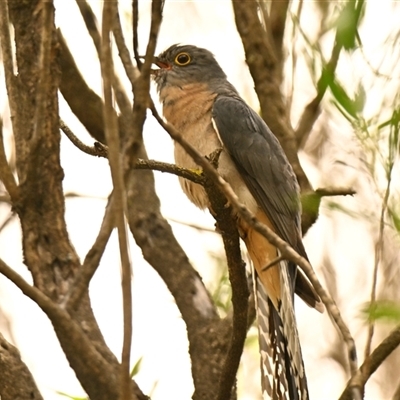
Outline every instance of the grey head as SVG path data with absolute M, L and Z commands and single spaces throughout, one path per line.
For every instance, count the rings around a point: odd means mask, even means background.
M 233 90 L 235 91 L 231 85 L 227 81 L 226 76 L 211 52 L 206 49 L 197 47 L 192 45 L 180 45 L 174 44 L 155 58 L 154 63 L 160 68 L 152 71 L 159 92 L 166 86 L 177 86 L 181 87 L 186 84 L 199 83 L 207 84 L 210 88 L 218 92 L 218 87 Z

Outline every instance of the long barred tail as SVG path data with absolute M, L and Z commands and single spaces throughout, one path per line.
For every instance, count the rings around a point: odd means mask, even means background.
M 262 380 L 263 399 L 282 400 L 305 400 L 309 399 L 308 391 L 294 311 L 292 286 L 289 280 L 288 267 L 287 262 L 282 261 L 280 266 L 281 284 L 281 300 L 276 311 L 258 276 L 254 280 L 254 285 L 257 311 Z

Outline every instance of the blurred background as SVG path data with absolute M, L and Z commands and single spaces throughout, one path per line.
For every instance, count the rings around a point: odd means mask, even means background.
M 336 71 L 337 89 L 328 91 L 321 103 L 321 114 L 298 156 L 314 189 L 332 187 L 355 189 L 355 196 L 329 197 L 322 201 L 319 218 L 306 234 L 304 241 L 310 260 L 322 282 L 334 298 L 356 341 L 359 359 L 362 363 L 368 328 L 366 305 L 370 302 L 374 268 L 377 264 L 377 298 L 396 307 L 400 303 L 399 244 L 400 215 L 399 194 L 398 135 L 395 122 L 399 115 L 400 62 L 399 29 L 400 7 L 397 1 L 366 1 L 358 32 L 360 41 L 353 49 L 342 51 Z M 188 400 L 193 390 L 185 325 L 176 306 L 163 281 L 142 258 L 140 250 L 132 239 L 130 248 L 133 265 L 133 333 L 132 362 L 137 364 L 137 384 L 155 400 L 167 399 Z M 197 45 L 213 52 L 231 82 L 250 105 L 257 111 L 259 106 L 229 1 L 167 1 L 157 47 L 159 52 L 176 43 Z M 59 345 L 47 317 L 8 280 L 0 276 L 0 330 L 20 351 L 46 400 L 85 396 Z M 316 95 L 316 83 L 332 49 L 342 2 L 292 1 L 285 33 L 285 76 L 282 90 L 286 96 L 293 126 L 297 125 L 304 108 Z M 196 209 L 184 196 L 175 176 L 156 172 L 156 184 L 164 215 L 170 222 L 176 236 L 213 295 L 219 300 L 221 314 L 230 308 L 229 287 L 221 239 L 214 231 L 214 220 L 208 213 Z M 61 152 L 66 199 L 66 217 L 71 240 L 82 260 L 97 236 L 106 203 L 112 187 L 107 160 L 91 157 L 81 152 L 63 135 Z M 339 335 L 326 313 L 321 315 L 297 301 L 297 316 L 311 399 L 337 399 L 349 377 L 346 358 Z M 90 287 L 93 308 L 108 345 L 119 358 L 122 346 L 122 304 L 117 237 L 113 235 Z M 56 24 L 60 27 L 81 72 L 92 89 L 102 96 L 100 67 L 97 54 L 75 2 L 55 0 Z M 27 279 L 31 279 L 22 259 L 20 226 L 6 201 L 0 201 L 0 257 Z M 257 331 L 251 328 L 238 376 L 239 400 L 261 399 Z M 391 399 L 400 381 L 400 353 L 395 351 L 366 385 L 366 400 Z M 169 137 L 149 115 L 145 125 L 144 138 L 150 158 L 173 163 L 173 144 Z M 3 119 L 6 150 L 12 164 L 14 153 L 3 71 L 0 67 L 0 115 Z M 150 1 L 139 2 L 139 50 L 145 54 L 150 21 Z M 60 115 L 81 140 L 88 144 L 93 143 L 60 94 Z M 384 313 L 384 318 L 378 320 L 372 344 L 376 346 L 399 321 L 391 313 Z M 128 46 L 131 41 L 131 3 L 120 0 L 119 5 Z M 102 1 L 89 1 L 101 24 Z M 117 69 L 122 79 L 126 79 L 116 56 Z M 131 85 L 125 80 L 127 93 Z

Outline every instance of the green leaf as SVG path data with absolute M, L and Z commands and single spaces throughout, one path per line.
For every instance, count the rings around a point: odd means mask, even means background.
M 352 100 L 343 87 L 337 80 L 333 79 L 328 82 L 328 83 L 331 90 L 332 94 L 337 102 L 341 107 L 343 109 L 351 116 L 356 119 L 360 108 L 360 100 Z
M 373 321 L 384 320 L 391 321 L 396 323 L 400 322 L 400 304 L 395 302 L 387 301 L 380 301 L 373 304 L 369 304 L 363 309 L 363 313 L 367 316 L 368 320 Z
M 315 192 L 311 192 L 313 193 L 302 194 L 301 197 L 301 201 L 303 212 L 309 214 L 316 215 L 318 214 L 321 201 L 321 195 Z
M 356 41 L 360 42 L 359 34 L 357 29 L 361 18 L 361 13 L 363 9 L 364 0 L 357 1 L 353 0 L 349 0 L 345 5 L 340 14 L 336 23 L 337 27 L 336 40 L 344 49 L 349 50 L 356 48 Z
M 398 233 L 400 233 L 400 214 L 393 209 L 394 208 L 388 207 L 388 211 L 387 209 L 389 215 L 392 220 L 394 226 Z
M 130 376 L 132 378 L 137 375 L 140 370 L 141 365 L 143 358 L 144 357 L 140 357 L 137 361 L 135 365 L 133 367 L 131 371 Z

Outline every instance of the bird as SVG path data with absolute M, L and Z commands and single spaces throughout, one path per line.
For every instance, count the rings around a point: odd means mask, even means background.
M 174 44 L 153 59 L 156 67 L 152 72 L 162 108 L 164 118 L 179 131 L 183 138 L 204 156 L 210 155 L 218 149 L 222 149 L 218 161 L 217 171 L 230 185 L 242 204 L 302 256 L 308 259 L 302 240 L 300 190 L 295 174 L 279 142 L 265 122 L 240 96 L 210 51 L 193 45 Z M 254 287 L 256 302 L 261 362 L 262 390 L 264 399 L 283 400 L 306 400 L 309 395 L 294 311 L 294 293 L 298 294 L 308 305 L 322 312 L 322 303 L 311 284 L 300 269 L 292 262 L 283 260 L 268 268 L 264 268 L 279 256 L 279 251 L 263 236 L 239 216 L 235 215 L 240 236 L 245 244 L 254 268 Z M 210 209 L 209 200 L 203 186 L 186 179 L 179 177 L 182 189 L 191 202 L 201 209 Z M 193 170 L 199 167 L 176 141 L 174 147 L 175 164 Z

